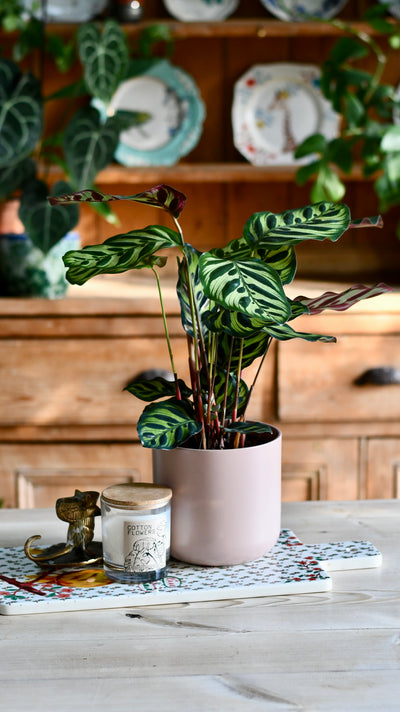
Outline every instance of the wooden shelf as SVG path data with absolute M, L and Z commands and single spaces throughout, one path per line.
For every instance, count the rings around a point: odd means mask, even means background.
M 264 182 L 283 183 L 294 181 L 299 166 L 256 166 L 246 163 L 188 163 L 183 162 L 172 166 L 149 166 L 127 167 L 116 164 L 112 164 L 98 174 L 96 181 L 97 185 L 129 184 L 154 183 L 168 183 L 172 181 L 178 181 L 186 183 L 256 183 Z M 355 182 L 368 180 L 362 174 L 361 166 L 356 165 L 350 175 L 340 175 L 345 181 Z M 56 181 L 63 177 L 63 173 L 57 168 L 51 168 L 50 173 L 50 181 Z

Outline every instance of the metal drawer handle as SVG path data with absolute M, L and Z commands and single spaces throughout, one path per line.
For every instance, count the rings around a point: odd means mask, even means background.
M 379 386 L 400 384 L 400 369 L 388 366 L 384 366 L 380 367 L 375 367 L 367 370 L 354 380 L 354 384 L 358 386 L 367 385 L 379 385 Z

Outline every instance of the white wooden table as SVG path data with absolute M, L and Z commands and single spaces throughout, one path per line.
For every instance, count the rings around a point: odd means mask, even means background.
M 239 712 L 326 712 L 399 712 L 400 704 L 400 501 L 360 501 L 348 503 L 324 502 L 283 504 L 283 527 L 291 528 L 304 543 L 368 539 L 383 553 L 383 564 L 380 568 L 332 573 L 333 589 L 330 593 L 292 595 L 252 599 L 120 609 L 0 617 L 0 712 L 70 712 L 74 710 L 122 712 L 145 710 L 149 712 Z M 19 545 L 33 532 L 46 530 L 50 544 L 62 540 L 66 525 L 58 521 L 53 510 L 0 510 L 0 546 Z

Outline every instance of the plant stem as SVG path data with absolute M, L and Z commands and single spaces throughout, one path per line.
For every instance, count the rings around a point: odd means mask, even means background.
M 242 361 L 244 344 L 244 340 L 242 337 L 240 340 L 240 348 L 236 378 L 236 384 L 235 391 L 234 404 L 232 412 L 232 421 L 235 422 L 237 418 L 237 415 L 239 396 L 242 367 Z M 233 447 L 238 449 L 240 441 L 240 433 L 236 433 Z
M 156 279 L 161 309 L 165 335 L 169 354 L 170 361 L 175 383 L 176 389 L 176 397 L 181 401 L 181 395 L 178 383 L 178 379 L 177 374 L 175 367 L 172 348 L 168 328 L 165 310 L 163 300 L 161 286 L 158 274 L 155 268 L 151 267 Z

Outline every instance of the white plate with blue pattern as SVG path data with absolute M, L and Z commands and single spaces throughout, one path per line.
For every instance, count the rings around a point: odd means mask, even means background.
M 239 4 L 239 0 L 164 0 L 164 4 L 169 13 L 177 19 L 183 21 L 222 21 L 232 14 L 237 8 Z
M 261 0 L 261 2 L 268 11 L 275 16 L 284 21 L 304 21 L 315 18 L 322 19 L 329 19 L 337 15 L 343 8 L 346 4 L 348 0 Z
M 294 154 L 297 148 L 307 137 L 316 133 L 322 134 L 329 140 L 337 137 L 339 129 L 339 118 L 323 95 L 320 88 L 320 69 L 313 65 L 290 63 L 274 63 L 263 65 L 255 65 L 246 72 L 235 85 L 232 112 L 232 122 L 235 148 L 254 165 L 291 165 L 309 162 L 313 157 L 307 156 L 302 159 L 295 159 Z
M 143 112 L 149 114 L 150 118 L 140 125 L 123 131 L 115 153 L 115 159 L 121 164 L 127 166 L 174 165 L 183 156 L 189 153 L 197 144 L 201 136 L 205 114 L 205 107 L 194 79 L 182 69 L 173 65 L 167 60 L 161 60 L 149 67 L 146 72 L 123 81 L 112 98 L 108 107 L 98 100 L 93 100 L 93 105 L 98 108 L 103 117 L 107 114 L 113 114 L 116 110 Z

